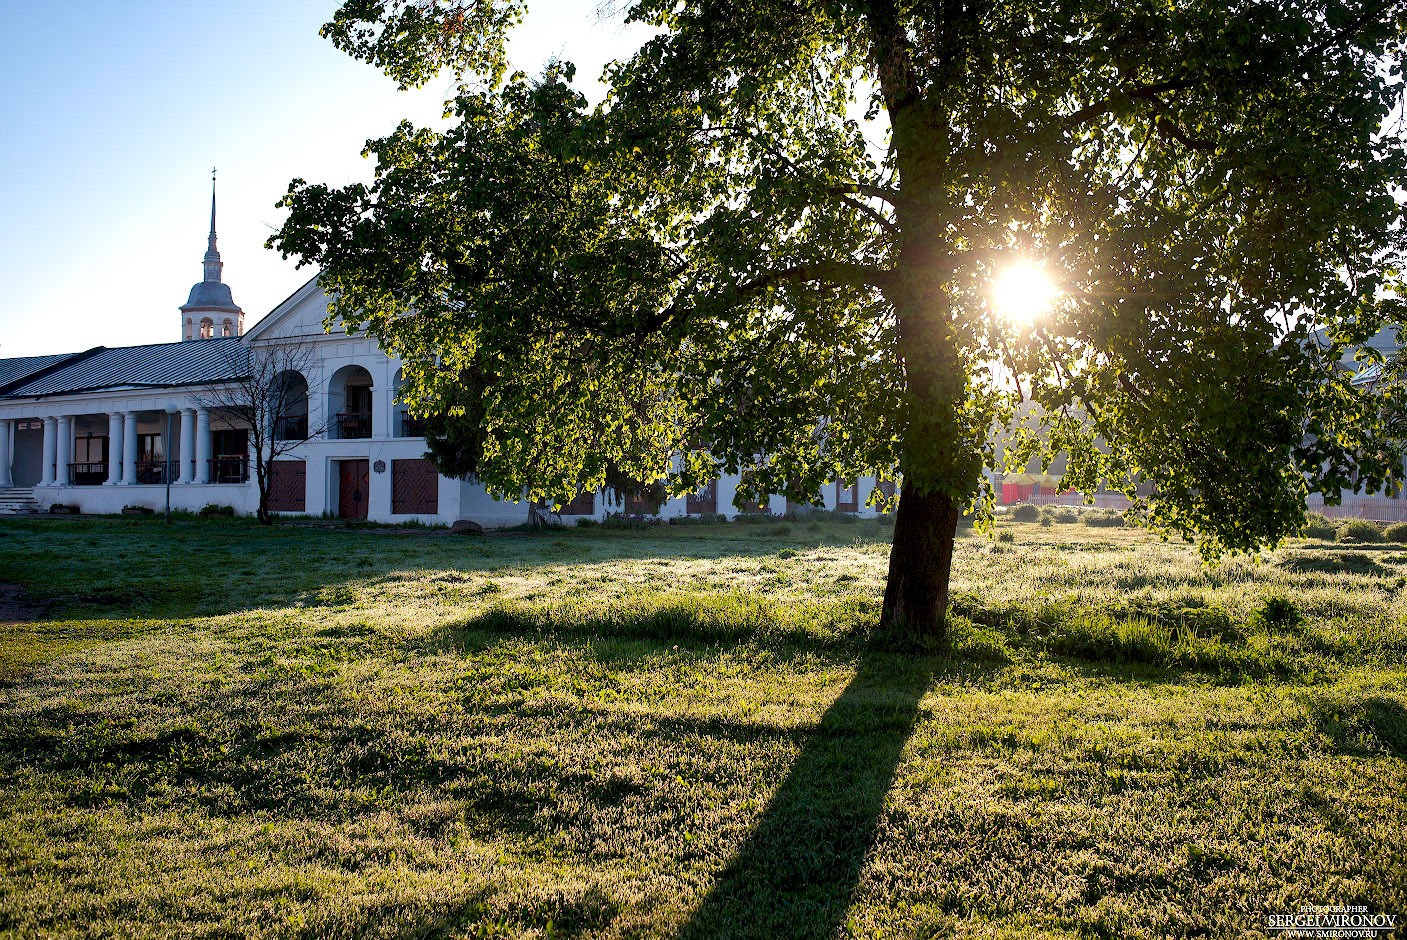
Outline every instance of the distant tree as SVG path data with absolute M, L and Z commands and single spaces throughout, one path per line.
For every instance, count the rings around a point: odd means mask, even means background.
M 659 29 L 630 59 L 607 69 L 611 95 L 594 109 L 573 89 L 570 65 L 506 79 L 504 35 L 522 11 L 517 0 L 347 0 L 323 29 L 335 45 L 413 87 L 448 68 L 460 76 L 444 133 L 404 125 L 366 148 L 378 158 L 375 183 L 336 188 L 294 180 L 283 203 L 290 215 L 269 245 L 321 268 L 338 319 L 366 329 L 405 361 L 412 408 L 453 399 L 456 376 L 472 365 L 488 376 L 476 422 L 479 478 L 502 492 L 559 497 L 602 480 L 609 464 L 683 493 L 719 473 L 751 468 L 741 498 L 774 492 L 811 500 L 829 478 L 902 477 L 882 622 L 932 636 L 942 631 L 958 516 L 991 503 L 983 469 L 997 464 L 993 429 L 1008 426 L 1022 400 L 1035 404 L 1007 452 L 1015 463 L 1068 451 L 1067 482 L 1088 493 L 1102 484 L 1133 496 L 1138 479 L 1152 485 L 1138 512 L 1154 530 L 1199 539 L 1205 552 L 1250 551 L 1299 529 L 1307 490 L 1333 491 L 1389 472 L 1372 443 L 1382 421 L 1331 362 L 1401 310 L 1396 278 L 1407 230 L 1396 194 L 1407 174 L 1403 140 L 1384 123 L 1401 110 L 1405 4 L 1362 0 L 1006 0 L 644 0 L 616 5 L 626 19 Z M 1049 310 L 1039 310 L 1043 275 L 1052 283 Z M 998 305 L 1001 293 L 1026 294 L 1027 304 Z
M 228 344 L 224 352 L 233 373 L 241 377 L 211 387 L 193 396 L 199 406 L 219 412 L 236 424 L 247 428 L 251 467 L 259 494 L 257 519 L 265 525 L 272 521 L 268 505 L 273 462 L 309 440 L 326 433 L 327 423 L 311 424 L 308 394 L 307 375 L 318 360 L 315 347 L 303 341 L 280 341 L 255 345 Z

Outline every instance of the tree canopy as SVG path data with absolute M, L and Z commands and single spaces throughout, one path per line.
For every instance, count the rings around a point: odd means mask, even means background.
M 1066 482 L 1083 490 L 1152 488 L 1137 504 L 1148 526 L 1199 540 L 1208 552 L 1252 550 L 1298 529 L 1307 491 L 1382 485 L 1392 468 L 1380 405 L 1332 365 L 1352 346 L 1402 315 L 1397 282 L 1405 242 L 1399 187 L 1407 174 L 1401 119 L 1407 13 L 1402 2 L 1138 0 L 635 0 L 616 11 L 659 32 L 607 72 L 609 97 L 589 107 L 565 62 L 538 76 L 506 75 L 505 40 L 522 6 L 493 0 L 347 0 L 323 31 L 341 48 L 413 86 L 448 68 L 460 76 L 444 133 L 404 125 L 366 147 L 377 159 L 375 182 L 336 189 L 296 179 L 283 203 L 290 215 L 270 245 L 320 267 L 337 319 L 367 330 L 405 361 L 411 407 L 467 418 L 474 474 L 499 492 L 565 499 L 617 468 L 642 480 L 665 475 L 678 493 L 723 472 L 747 471 L 748 491 L 811 499 L 826 480 L 871 474 L 903 481 L 884 618 L 928 628 L 942 620 L 956 514 L 990 501 L 982 469 L 997 463 L 994 428 L 1017 427 L 1011 461 L 1068 452 Z M 1034 324 L 1003 316 L 991 297 L 993 278 L 1017 260 L 1044 268 L 1060 294 Z

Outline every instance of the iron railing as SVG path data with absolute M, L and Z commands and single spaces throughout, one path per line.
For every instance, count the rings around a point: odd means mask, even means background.
M 99 485 L 106 482 L 109 470 L 107 462 L 74 462 L 68 464 L 69 474 L 70 485 Z
M 339 413 L 336 417 L 336 424 L 339 439 L 365 439 L 372 437 L 372 416 L 368 413 Z
M 167 461 L 136 461 L 136 482 L 140 484 L 161 484 L 166 482 Z M 175 469 L 173 460 L 173 469 Z
M 220 484 L 246 483 L 249 479 L 249 459 L 247 455 L 225 455 L 209 459 L 210 471 L 210 482 Z
M 274 440 L 286 441 L 290 440 L 299 441 L 308 439 L 309 420 L 307 415 L 290 415 L 279 418 L 275 423 L 274 432 Z

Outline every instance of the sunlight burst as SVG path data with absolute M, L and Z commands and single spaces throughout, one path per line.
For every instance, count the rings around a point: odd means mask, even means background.
M 1060 292 L 1041 265 L 1028 261 L 1018 261 L 1006 267 L 998 273 L 992 284 L 991 293 L 995 309 L 1006 319 L 1019 324 L 1031 324 L 1050 309 Z

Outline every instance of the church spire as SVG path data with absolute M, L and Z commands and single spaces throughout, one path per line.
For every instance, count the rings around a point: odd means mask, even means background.
M 220 282 L 223 265 L 217 247 L 216 224 L 216 170 L 212 168 L 212 185 L 211 220 L 207 251 L 204 257 L 204 280 L 208 282 Z
M 217 246 L 215 172 L 212 168 L 211 220 L 207 251 L 204 256 L 204 278 L 191 288 L 188 301 L 181 308 L 182 336 L 184 340 L 236 337 L 243 336 L 243 312 L 234 301 L 229 287 L 222 282 L 223 265 Z

